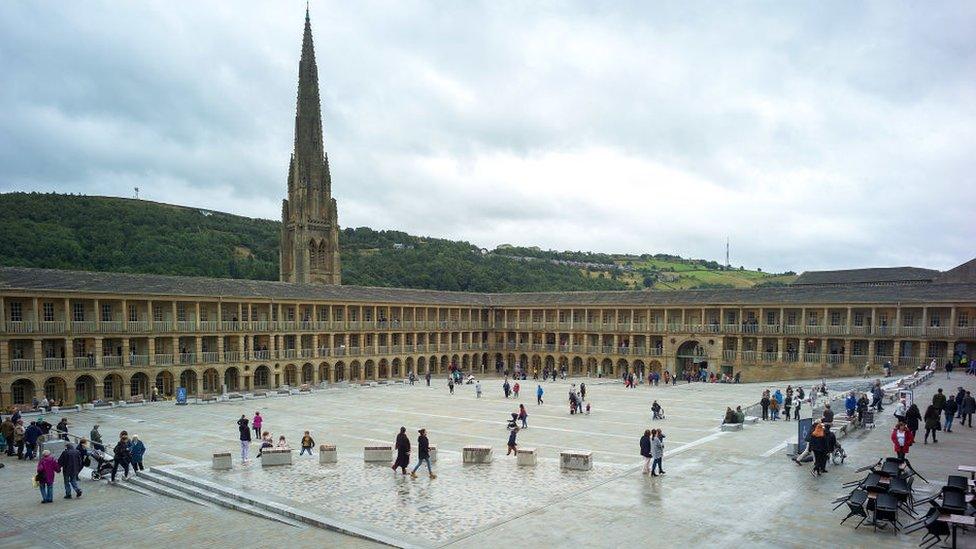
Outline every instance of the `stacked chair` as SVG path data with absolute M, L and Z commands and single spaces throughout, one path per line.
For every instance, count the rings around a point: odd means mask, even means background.
M 966 503 L 966 497 L 971 491 L 965 476 L 951 475 L 947 477 L 947 483 L 937 492 L 928 497 L 914 501 L 913 506 L 930 505 L 928 512 L 919 520 L 905 527 L 905 534 L 924 529 L 927 531 L 919 546 L 928 549 L 942 542 L 944 538 L 948 538 L 951 534 L 949 523 L 939 520 L 940 515 L 976 515 L 976 508 L 970 503 Z
M 856 529 L 874 514 L 871 523 L 876 531 L 879 526 L 884 527 L 886 523 L 891 524 L 896 532 L 902 527 L 897 514 L 901 511 L 912 517 L 917 517 L 913 509 L 917 504 L 914 498 L 913 482 L 916 476 L 921 477 L 907 459 L 893 458 L 883 458 L 874 463 L 858 469 L 857 472 L 869 472 L 863 479 L 846 483 L 843 487 L 853 489 L 850 493 L 834 500 L 835 510 L 846 504 L 849 514 L 841 521 L 841 525 L 851 517 L 860 516 Z

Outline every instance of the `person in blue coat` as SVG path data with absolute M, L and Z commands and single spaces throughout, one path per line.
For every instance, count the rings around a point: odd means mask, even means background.
M 542 384 L 538 384 L 536 394 L 537 392 L 537 405 L 539 405 L 543 404 L 543 398 L 544 391 L 541 385 Z
M 35 421 L 31 421 L 30 424 L 25 431 L 24 438 L 26 449 L 26 460 L 32 460 L 36 457 L 37 442 L 43 431 L 37 426 Z
M 851 391 L 845 399 L 845 407 L 847 414 L 847 418 L 853 418 L 855 414 L 857 407 L 857 398 L 855 395 L 854 391 Z
M 131 436 L 130 449 L 131 459 L 134 471 L 140 471 L 144 470 L 143 459 L 145 453 L 147 449 L 145 444 L 139 439 L 138 435 L 134 434 Z

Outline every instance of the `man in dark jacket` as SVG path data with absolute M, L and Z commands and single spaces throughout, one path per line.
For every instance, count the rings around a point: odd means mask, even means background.
M 33 420 L 25 430 L 24 439 L 26 450 L 26 460 L 33 460 L 36 454 L 37 442 L 42 433 L 41 429 L 36 424 Z
M 410 474 L 411 478 L 417 478 L 416 472 L 422 463 L 426 463 L 431 480 L 436 479 L 436 475 L 432 472 L 432 468 L 430 458 L 430 451 L 429 440 L 426 434 L 426 430 L 422 428 L 417 432 L 419 433 L 417 445 L 418 445 L 418 461 Z
M 58 459 L 63 475 L 65 491 L 65 499 L 72 499 L 71 490 L 74 489 L 76 497 L 80 498 L 83 494 L 78 485 L 78 476 L 83 466 L 83 461 L 80 453 L 73 444 L 68 443 Z
M 936 409 L 941 412 L 945 405 L 946 401 L 946 397 L 943 392 L 942 388 L 939 388 L 934 396 L 933 394 L 932 403 Z
M 945 417 L 943 430 L 948 433 L 952 431 L 951 427 L 952 427 L 953 420 L 958 410 L 956 402 L 952 397 L 946 400 L 943 410 L 942 411 Z
M 968 420 L 968 427 L 972 428 L 972 417 L 975 412 L 976 414 L 976 401 L 970 391 L 966 391 L 963 401 L 963 412 L 961 424 L 966 425 Z
M 646 429 L 639 442 L 640 448 L 640 454 L 644 459 L 644 465 L 642 473 L 645 474 L 650 474 L 650 467 L 652 459 L 651 452 L 651 431 Z
M 0 425 L 0 434 L 2 434 L 6 442 L 6 447 L 5 451 L 8 456 L 12 456 L 15 454 L 14 449 L 14 439 L 15 425 L 11 418 L 7 416 Z
M 963 387 L 958 387 L 957 393 L 954 400 L 955 400 L 957 407 L 957 418 L 962 418 L 963 413 L 962 408 L 963 401 L 966 393 Z M 16 420 L 13 421 L 16 423 Z

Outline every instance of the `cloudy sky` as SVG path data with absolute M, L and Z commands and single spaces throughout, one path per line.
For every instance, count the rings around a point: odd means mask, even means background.
M 775 270 L 907 265 L 947 268 L 976 256 L 976 3 L 970 2 L 520 2 L 334 2 L 315 0 L 310 7 L 322 93 L 325 135 L 341 226 L 365 226 L 469 241 L 488 248 L 507 243 L 577 250 L 664 253 L 723 260 L 726 235 L 732 239 L 732 264 Z M 266 218 L 279 217 L 292 138 L 304 2 L 235 1 L 45 2 L 7 0 L 0 4 L 0 191 L 30 190 L 130 196 L 137 185 L 143 198 Z

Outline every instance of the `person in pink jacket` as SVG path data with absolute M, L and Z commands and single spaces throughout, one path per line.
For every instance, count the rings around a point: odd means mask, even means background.
M 56 459 L 51 455 L 50 451 L 45 450 L 37 466 L 39 486 L 42 497 L 42 503 L 51 503 L 53 500 L 53 489 L 56 473 L 60 472 L 61 468 Z
M 260 439 L 262 430 L 263 419 L 259 411 L 256 411 L 252 420 L 251 424 L 255 434 L 256 438 Z

